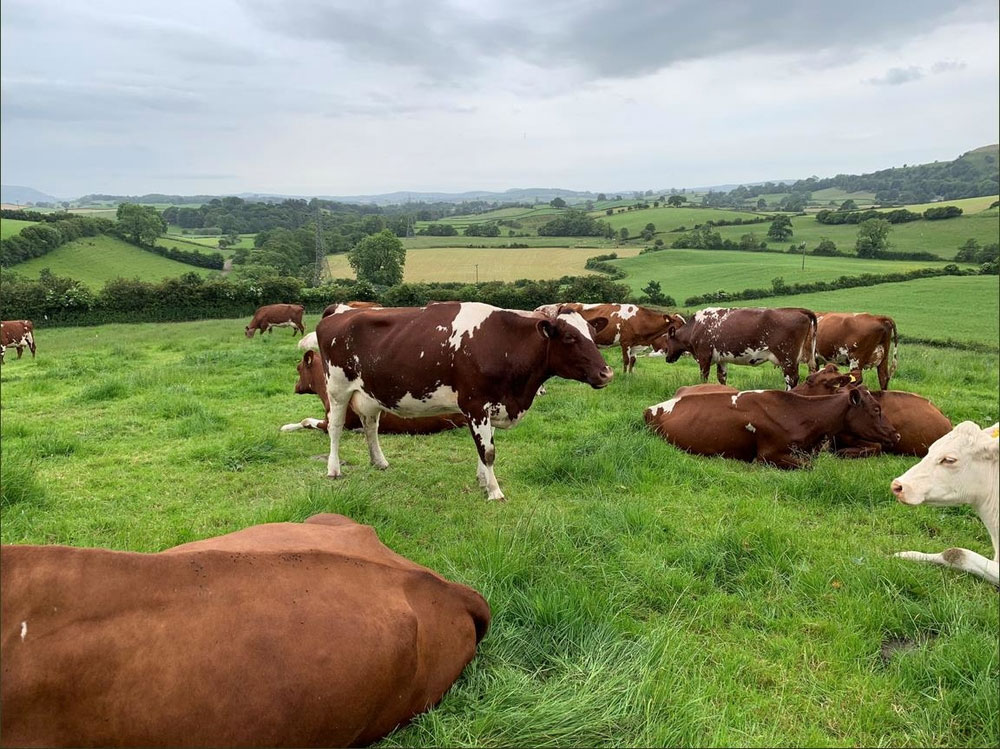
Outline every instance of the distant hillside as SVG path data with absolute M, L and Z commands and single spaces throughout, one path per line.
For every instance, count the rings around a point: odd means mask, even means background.
M 30 202 L 34 204 L 43 203 L 59 203 L 60 199 L 42 192 L 30 187 L 13 185 L 0 185 L 0 203 L 9 204 L 16 204 L 23 205 Z

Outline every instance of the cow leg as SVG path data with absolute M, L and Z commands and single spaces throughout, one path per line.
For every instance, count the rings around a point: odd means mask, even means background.
M 785 469 L 797 469 L 806 466 L 806 459 L 797 456 L 793 453 L 786 450 L 776 450 L 772 451 L 764 451 L 757 454 L 756 461 L 766 463 L 778 468 Z
M 888 355 L 885 355 L 877 366 L 877 374 L 880 387 L 881 390 L 886 390 L 888 389 L 890 377 L 889 372 L 889 359 Z
M 633 372 L 635 368 L 637 360 L 637 351 L 639 347 L 630 346 L 628 350 L 629 362 L 629 371 Z
M 359 411 L 359 415 L 368 446 L 371 464 L 376 468 L 380 470 L 384 470 L 388 468 L 389 464 L 382 451 L 378 438 L 378 431 L 380 416 L 380 412 L 370 415 Z
M 932 554 L 914 551 L 906 551 L 895 553 L 894 557 L 915 561 L 941 565 L 968 572 L 995 585 L 1000 585 L 1000 562 L 987 559 L 978 553 L 962 548 L 950 548 L 940 553 Z
M 788 391 L 795 387 L 799 381 L 799 363 L 796 361 L 789 361 L 786 365 L 782 367 L 783 377 L 787 391 Z
M 330 403 L 330 409 L 327 414 L 328 433 L 330 440 L 330 452 L 328 457 L 327 470 L 327 478 L 338 478 L 342 475 L 339 454 L 339 447 L 340 439 L 344 426 L 349 400 L 336 401 L 331 396 Z
M 622 354 L 623 366 L 623 372 L 627 374 L 630 370 L 630 354 L 629 349 L 623 341 L 620 345 Z
M 479 462 L 477 469 L 477 478 L 479 482 L 487 491 L 487 500 L 505 500 L 505 497 L 500 489 L 493 470 L 495 456 L 494 437 L 494 429 L 486 413 L 474 415 L 466 414 L 470 430 L 478 452 Z
M 710 373 L 712 361 L 710 360 L 698 360 L 699 365 L 701 382 L 703 383 L 707 382 Z
M 289 432 L 304 429 L 313 429 L 323 431 L 327 431 L 327 421 L 308 417 L 299 422 L 293 423 L 283 425 L 279 430 L 283 432 Z
M 722 385 L 726 385 L 728 372 L 728 365 L 722 362 L 718 362 L 716 366 L 717 381 Z M 702 379 L 707 380 L 707 375 Z
M 862 443 L 853 447 L 839 449 L 834 453 L 837 457 L 849 459 L 872 457 L 878 456 L 882 453 L 882 449 L 880 445 L 876 443 Z

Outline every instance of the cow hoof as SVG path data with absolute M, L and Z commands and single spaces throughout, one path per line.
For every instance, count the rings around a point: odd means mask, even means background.
M 326 478 L 333 480 L 334 480 L 338 479 L 342 477 L 342 473 L 340 472 L 335 473 L 337 474 L 327 474 Z
M 487 501 L 507 502 L 507 498 L 503 494 L 502 492 L 499 492 L 495 494 L 487 494 Z
M 373 467 L 378 470 L 383 471 L 389 468 L 388 462 L 384 462 L 382 463 L 372 463 Z

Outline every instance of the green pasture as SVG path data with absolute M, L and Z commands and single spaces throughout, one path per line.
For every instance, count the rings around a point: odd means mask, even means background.
M 597 237 L 510 237 L 506 236 L 494 237 L 460 236 L 447 237 L 417 236 L 403 239 L 403 245 L 407 250 L 418 249 L 459 248 L 477 249 L 494 247 L 499 248 L 510 243 L 529 244 L 534 247 L 589 248 L 602 251 L 598 255 L 615 248 L 616 242 Z
M 802 270 L 802 256 L 783 253 L 757 253 L 730 251 L 667 249 L 613 262 L 629 275 L 621 282 L 628 284 L 637 295 L 650 280 L 659 280 L 663 292 L 672 296 L 681 304 L 686 297 L 723 290 L 732 292 L 750 288 L 770 288 L 772 279 L 781 276 L 787 284 L 836 279 L 841 276 L 899 272 L 936 265 L 926 261 L 865 260 L 854 258 L 807 256 Z
M 923 279 L 869 287 L 769 298 L 761 300 L 732 302 L 731 306 L 797 306 L 822 311 L 868 312 L 893 316 L 902 335 L 918 339 L 983 344 L 994 347 L 1000 346 L 1000 280 L 995 276 L 949 277 Z
M 811 202 L 817 203 L 821 205 L 825 205 L 831 201 L 835 201 L 839 204 L 849 199 L 853 199 L 859 206 L 873 204 L 876 195 L 873 192 L 861 191 L 850 192 L 839 188 L 832 187 L 814 191 L 811 194 Z
M 0 372 L 0 520 L 2 542 L 81 545 L 149 552 L 265 522 L 299 521 L 317 512 L 337 512 L 371 525 L 390 548 L 484 593 L 494 617 L 476 658 L 438 707 L 389 737 L 382 746 L 818 746 L 996 746 L 1000 740 L 1000 598 L 994 588 L 966 574 L 891 558 L 900 549 L 935 551 L 956 545 L 987 553 L 990 539 L 970 508 L 903 507 L 892 499 L 888 483 L 915 462 L 902 456 L 849 461 L 822 454 L 808 470 L 788 472 L 681 453 L 645 429 L 641 411 L 698 379 L 693 362 L 642 358 L 635 373 L 597 392 L 580 383 L 553 380 L 516 429 L 497 433 L 497 473 L 509 501 L 488 504 L 475 480 L 475 448 L 465 430 L 423 437 L 383 436 L 390 469 L 370 469 L 362 436 L 350 432 L 341 442 L 347 475 L 336 483 L 325 479 L 326 436 L 317 432 L 279 433 L 282 424 L 321 414 L 318 398 L 292 394 L 300 352 L 287 331 L 247 341 L 242 320 L 38 330 L 38 358 L 9 359 Z M 930 396 L 953 421 L 996 422 L 998 357 L 908 345 L 893 385 Z M 782 386 L 777 369 L 730 367 L 731 382 L 745 388 Z M 946 333 L 954 317 L 940 313 L 930 333 Z M 605 356 L 620 371 L 617 350 Z
M 136 278 L 147 281 L 159 281 L 166 277 L 173 277 L 192 272 L 205 276 L 214 275 L 219 272 L 181 263 L 140 249 L 111 236 L 99 235 L 79 239 L 61 246 L 47 254 L 12 266 L 11 270 L 30 278 L 36 278 L 44 268 L 48 268 L 58 276 L 68 276 L 84 283 L 96 291 L 107 281 L 117 277 Z
M 169 233 L 159 237 L 156 242 L 157 245 L 165 247 L 178 247 L 178 249 L 197 249 L 203 252 L 209 250 L 223 253 L 237 249 L 253 249 L 255 234 L 239 234 L 240 240 L 237 244 L 229 246 L 224 250 L 219 249 L 218 242 L 222 235 L 216 236 L 207 236 L 176 234 Z
M 994 195 L 960 199 L 939 201 L 921 204 L 906 205 L 905 208 L 911 211 L 921 213 L 930 208 L 949 206 L 956 206 L 963 209 L 963 215 L 974 215 L 988 210 L 990 205 L 996 202 L 1000 196 Z M 995 219 L 997 215 L 995 208 L 992 215 Z M 895 210 L 888 207 L 886 210 Z
M 664 207 L 643 209 L 621 212 L 617 211 L 609 217 L 601 211 L 595 211 L 590 214 L 596 216 L 610 224 L 617 231 L 623 227 L 627 228 L 631 237 L 638 236 L 648 223 L 653 223 L 659 236 L 668 244 L 673 238 L 667 233 L 682 226 L 691 229 L 697 224 L 703 224 L 708 221 L 733 220 L 740 218 L 744 220 L 757 218 L 762 214 L 723 209 L 707 208 L 676 207 Z M 757 230 L 762 226 L 766 234 L 768 223 L 750 225 Z
M 5 219 L 0 219 L 0 239 L 5 239 L 20 233 L 23 228 L 34 224 L 37 222 L 15 219 Z

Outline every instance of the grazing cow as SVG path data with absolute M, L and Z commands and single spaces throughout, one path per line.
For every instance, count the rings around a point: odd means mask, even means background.
M 516 424 L 530 406 L 540 386 L 552 375 L 585 382 L 598 389 L 607 385 L 614 376 L 593 342 L 593 334 L 608 323 L 601 318 L 588 325 L 579 314 L 567 311 L 551 318 L 539 313 L 501 309 L 481 303 L 444 302 L 423 307 L 348 311 L 321 319 L 316 331 L 327 379 L 330 408 L 327 419 L 331 445 L 326 474 L 333 479 L 340 476 L 339 442 L 349 403 L 361 418 L 373 466 L 383 469 L 389 467 L 378 441 L 379 415 L 386 410 L 405 417 L 461 412 L 467 419 L 479 456 L 477 476 L 491 501 L 505 498 L 494 475 L 494 427 L 508 428 Z
M 300 335 L 305 332 L 302 320 L 304 309 L 303 305 L 287 304 L 273 304 L 259 307 L 256 311 L 250 323 L 245 329 L 246 336 L 252 339 L 256 331 L 273 333 L 273 327 L 293 327 L 293 337 L 297 331 Z
M 437 703 L 471 660 L 490 623 L 490 607 L 479 594 L 397 554 L 380 543 L 373 529 L 338 515 L 323 514 L 301 523 L 270 523 L 152 554 L 57 546 L 2 546 L 2 675 L 0 691 L 4 746 L 357 746 L 372 743 Z
M 769 463 L 781 468 L 797 468 L 805 465 L 805 457 L 819 447 L 822 441 L 844 431 L 848 431 L 864 439 L 879 442 L 896 440 L 898 436 L 891 424 L 886 421 L 866 387 L 852 387 L 832 395 L 811 397 L 777 390 L 756 390 L 735 393 L 713 392 L 675 398 L 645 409 L 646 424 L 671 444 L 693 453 Z
M 892 317 L 863 313 L 817 313 L 816 358 L 821 363 L 828 362 L 854 369 L 876 368 L 880 389 L 886 390 L 898 364 L 898 335 L 895 322 Z
M 992 561 L 965 548 L 950 548 L 936 554 L 909 551 L 897 552 L 896 557 L 946 566 L 969 572 L 995 585 L 1000 585 L 1000 504 L 998 500 L 998 443 L 1000 439 L 1000 425 L 996 424 L 987 429 L 980 429 L 975 423 L 966 421 L 959 424 L 950 432 L 936 441 L 922 460 L 892 482 L 891 489 L 899 502 L 908 505 L 925 504 L 939 506 L 972 504 L 990 535 L 993 549 Z
M 816 370 L 815 353 L 816 315 L 809 310 L 796 308 L 706 308 L 696 313 L 690 321 L 668 327 L 667 333 L 653 341 L 654 349 L 665 352 L 667 363 L 674 363 L 685 353 L 691 353 L 699 365 L 702 382 L 707 381 L 712 364 L 716 364 L 719 384 L 726 385 L 728 363 L 745 364 L 755 366 L 769 360 L 783 371 L 786 389 L 792 389 L 799 381 L 799 362 L 805 362 L 811 372 Z
M 562 309 L 569 309 L 578 312 L 587 322 L 603 317 L 609 322 L 595 337 L 595 343 L 602 348 L 618 345 L 621 347 L 624 372 L 628 373 L 634 370 L 636 362 L 636 350 L 641 347 L 652 345 L 654 339 L 666 333 L 670 325 L 683 325 L 684 319 L 678 315 L 662 314 L 634 304 L 587 304 L 571 303 L 543 305 L 535 310 L 551 316 L 557 314 Z
M 428 434 L 452 429 L 466 425 L 466 418 L 460 413 L 405 419 L 390 413 L 383 413 L 379 421 L 380 432 L 394 434 Z M 305 352 L 298 366 L 299 378 L 295 386 L 295 393 L 300 394 L 316 393 L 322 401 L 325 413 L 329 412 L 329 400 L 321 358 L 313 349 Z M 327 419 L 306 418 L 299 422 L 288 424 L 281 427 L 281 431 L 288 432 L 303 429 L 314 429 L 327 432 Z M 344 428 L 352 430 L 361 429 L 361 421 L 353 407 L 349 407 L 346 416 Z
M 17 358 L 21 359 L 25 346 L 29 349 L 34 359 L 36 348 L 33 336 L 33 323 L 29 320 L 0 321 L 0 363 L 3 362 L 6 348 L 15 346 L 17 353 Z

